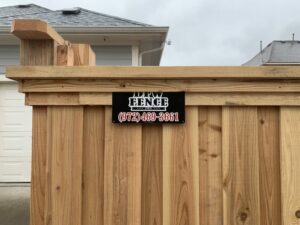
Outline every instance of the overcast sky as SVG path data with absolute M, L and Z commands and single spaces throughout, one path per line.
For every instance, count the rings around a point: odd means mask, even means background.
M 300 39 L 300 13 L 299 15 L 300 4 L 299 0 L 124 0 L 120 1 L 112 0 L 105 1 L 97 0 L 33 0 L 29 1 L 13 0 L 0 0 L 0 6 L 34 3 L 54 10 L 73 7 L 77 6 L 100 12 L 159 26 L 169 26 L 170 30 L 167 39 L 172 41 L 171 47 L 166 45 L 161 65 L 239 65 L 251 58 L 259 51 L 259 41 L 263 40 L 264 47 L 273 40 L 290 40 L 294 32 L 296 39 Z

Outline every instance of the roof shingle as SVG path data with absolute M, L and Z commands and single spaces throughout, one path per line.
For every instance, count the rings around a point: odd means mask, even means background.
M 242 65 L 244 66 L 257 66 L 267 64 L 291 64 L 300 63 L 300 41 L 288 40 L 286 41 L 274 41 L 270 43 L 270 44 L 254 57 L 247 62 Z
M 130 20 L 108 15 L 92 11 L 86 9 L 80 8 L 80 13 L 76 14 L 72 14 L 66 15 L 62 13 L 62 10 L 53 11 L 30 3 L 29 7 L 21 8 L 17 6 L 13 6 L 5 7 L 0 8 L 0 26 L 11 26 L 12 21 L 15 19 L 39 19 L 47 21 L 51 26 L 56 27 L 151 27 L 151 25 L 146 24 Z

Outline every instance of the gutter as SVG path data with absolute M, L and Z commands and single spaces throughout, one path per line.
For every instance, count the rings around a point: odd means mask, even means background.
M 160 47 L 144 51 L 139 53 L 139 57 L 138 62 L 139 62 L 139 66 L 142 66 L 142 61 L 144 53 L 145 54 L 153 53 L 154 52 L 163 51 L 163 50 L 165 46 L 165 44 L 170 45 L 170 42 L 169 42 L 163 41 L 165 42 L 162 42 Z
M 276 65 L 280 65 L 278 66 L 283 65 L 285 66 L 290 65 L 300 65 L 300 62 L 293 62 L 295 63 L 289 62 L 283 63 L 277 62 L 279 63 L 273 62 L 275 63 L 264 63 L 261 65 L 274 65 L 272 66 Z
M 72 34 L 81 33 L 88 34 L 109 33 L 167 33 L 169 29 L 169 27 L 53 27 L 57 32 L 65 34 Z M 9 26 L 0 26 L 0 33 L 10 33 L 11 31 Z

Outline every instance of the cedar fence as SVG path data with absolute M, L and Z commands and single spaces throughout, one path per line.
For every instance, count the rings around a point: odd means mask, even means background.
M 33 106 L 32 180 L 31 195 L 31 225 L 241 225 L 295 225 L 300 223 L 300 67 L 255 67 L 95 67 L 95 55 L 88 44 L 74 44 L 67 42 L 46 23 L 38 20 L 15 20 L 11 30 L 21 41 L 21 66 L 7 67 L 7 77 L 18 81 L 20 91 L 26 94 L 26 104 Z M 112 124 L 112 92 L 182 91 L 186 93 L 186 124 L 165 124 L 161 125 L 139 124 Z

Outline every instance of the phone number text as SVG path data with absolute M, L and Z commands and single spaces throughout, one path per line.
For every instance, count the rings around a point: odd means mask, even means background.
M 144 122 L 179 122 L 179 113 L 177 112 L 158 112 L 160 113 L 152 112 L 142 112 L 144 113 L 136 112 L 120 112 L 118 115 L 118 120 L 120 123 L 127 122 L 137 122 L 135 123 Z

